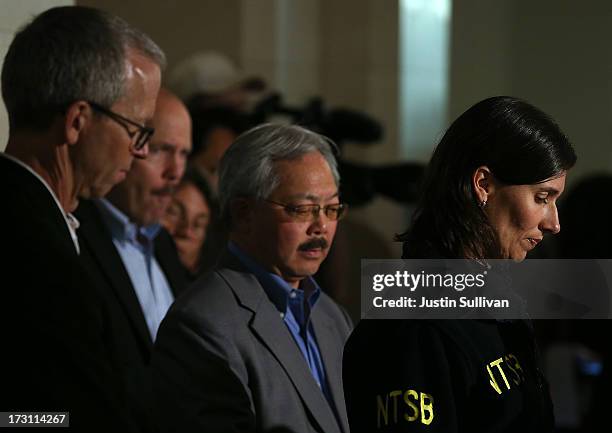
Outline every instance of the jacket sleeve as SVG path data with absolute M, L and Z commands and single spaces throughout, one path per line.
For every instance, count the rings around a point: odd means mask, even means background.
M 234 344 L 218 327 L 210 326 L 182 311 L 171 311 L 161 325 L 156 341 L 152 361 L 153 381 L 158 421 L 163 432 L 255 432 L 255 418 L 250 394 L 238 371 L 239 367 L 232 359 L 238 359 L 238 353 Z

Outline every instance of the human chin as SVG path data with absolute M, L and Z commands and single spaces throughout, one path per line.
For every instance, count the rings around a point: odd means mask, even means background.
M 105 196 L 117 185 L 124 181 L 126 177 L 127 172 L 123 170 L 117 171 L 112 174 L 99 179 L 90 189 L 90 197 L 86 198 L 100 198 Z
M 197 248 L 194 241 L 190 239 L 182 237 L 175 237 L 174 240 L 178 251 L 183 254 L 187 254 L 192 252 L 196 250 Z
M 166 212 L 167 207 L 165 206 L 154 206 L 149 213 L 149 216 L 150 224 L 157 223 L 155 224 L 160 223 Z
M 101 198 L 107 195 L 110 191 L 116 184 L 113 182 L 107 182 L 103 183 L 100 183 L 92 186 L 89 190 L 87 195 L 83 194 L 83 198 Z
M 162 214 L 155 209 L 149 209 L 149 212 L 140 212 L 140 218 L 137 218 L 139 224 L 143 226 L 148 226 L 153 224 L 157 224 L 161 221 Z
M 529 241 L 525 240 L 522 240 L 517 243 L 510 253 L 510 259 L 516 262 L 520 262 L 524 260 L 526 257 L 527 253 L 529 250 L 524 243 Z
M 296 275 L 305 276 L 310 276 L 315 274 L 318 270 L 322 262 L 324 257 L 311 258 L 305 259 L 300 256 L 297 261 L 293 267 Z

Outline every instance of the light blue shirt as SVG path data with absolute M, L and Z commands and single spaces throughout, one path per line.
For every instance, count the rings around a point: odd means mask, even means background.
M 279 311 L 280 316 L 289 330 L 308 365 L 315 380 L 332 407 L 333 403 L 327 382 L 324 365 L 310 318 L 311 311 L 316 305 L 317 301 L 321 294 L 321 290 L 313 278 L 308 277 L 301 281 L 299 290 L 291 286 L 279 276 L 266 270 L 256 262 L 233 242 L 229 242 L 228 247 L 229 251 L 235 255 L 249 271 L 253 273 L 270 299 Z M 305 302 L 305 288 L 309 294 Z
M 94 201 L 101 212 L 103 220 L 111 232 L 113 242 L 120 256 L 127 271 L 144 315 L 153 341 L 155 340 L 158 328 L 174 299 L 170 286 L 154 255 L 154 240 L 160 229 L 160 225 L 156 224 L 145 227 L 139 227 L 130 221 L 128 217 L 108 201 L 104 199 Z

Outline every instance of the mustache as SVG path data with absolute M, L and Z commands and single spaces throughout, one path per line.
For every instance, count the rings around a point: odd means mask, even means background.
M 323 249 L 327 249 L 329 245 L 328 241 L 324 238 L 314 238 L 302 244 L 298 247 L 298 250 L 302 251 L 319 248 Z

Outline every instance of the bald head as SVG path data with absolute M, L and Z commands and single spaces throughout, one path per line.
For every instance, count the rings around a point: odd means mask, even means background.
M 173 192 L 184 173 L 186 160 L 191 148 L 191 120 L 185 105 L 173 94 L 167 90 L 162 88 L 159 93 L 153 118 L 151 124 L 156 130 L 149 144 L 149 151 L 146 159 L 135 160 L 125 181 L 115 187 L 108 197 L 110 201 L 131 219 L 135 223 L 143 226 L 158 223 L 168 207 Z
M 175 121 L 180 129 L 188 128 L 191 135 L 191 119 L 189 116 L 189 112 L 181 100 L 173 93 L 163 87 L 159 90 L 159 94 L 157 97 L 157 102 L 155 106 L 155 114 L 152 122 L 155 129 L 159 128 L 163 129 L 165 123 L 169 120 Z

